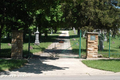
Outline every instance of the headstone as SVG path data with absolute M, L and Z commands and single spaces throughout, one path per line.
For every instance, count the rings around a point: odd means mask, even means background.
M 39 33 L 38 28 L 37 26 L 37 31 L 35 33 L 35 41 L 34 45 L 39 45 L 40 44 L 39 39 Z
M 74 26 L 73 28 L 74 34 L 77 34 Z
M 105 34 L 104 37 L 104 41 L 107 41 L 107 38 Z

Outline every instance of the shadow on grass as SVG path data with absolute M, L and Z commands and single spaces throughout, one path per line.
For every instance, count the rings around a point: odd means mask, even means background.
M 109 49 L 106 49 L 102 50 L 97 50 L 103 52 L 104 53 L 105 52 L 109 52 L 109 51 Z M 112 52 L 116 52 L 118 50 L 115 50 L 111 49 L 110 51 Z
M 76 35 L 69 35 L 71 36 L 66 37 L 68 36 L 60 36 L 57 38 L 66 39 L 76 38 L 80 38 Z
M 102 59 L 99 61 L 120 61 L 120 59 Z
M 7 39 L 9 38 L 2 38 L 1 42 L 4 43 L 11 43 L 11 38 Z
M 10 58 L 11 56 L 11 49 L 1 49 L 0 54 L 0 58 Z
M 40 38 L 40 42 L 51 42 L 55 41 L 58 36 L 53 36 L 51 35 L 46 38 L 43 36 Z M 31 37 L 30 40 L 31 43 L 34 43 L 35 41 L 35 37 Z M 29 42 L 29 38 L 26 38 L 24 41 L 24 43 L 28 43 Z
M 79 53 L 79 49 L 72 49 L 72 50 L 74 54 L 78 54 Z M 86 53 L 86 49 L 81 49 L 81 53 Z
M 11 49 L 1 49 L 0 56 L 0 58 L 11 58 Z M 26 50 L 24 50 L 23 53 L 23 58 L 27 58 L 32 55 L 34 54 L 31 52 L 30 53 Z
M 70 40 L 72 38 L 79 38 L 79 36 L 77 35 L 71 35 L 69 36 Z
M 44 72 L 42 71 L 51 71 L 60 70 L 64 70 L 69 67 L 60 67 L 52 65 L 50 65 L 46 63 L 43 62 L 48 62 L 48 60 L 57 60 L 57 58 L 51 58 L 36 56 L 35 56 L 31 59 L 29 59 L 29 64 L 28 62 L 25 66 L 18 69 L 11 70 L 14 71 L 22 72 L 29 73 L 40 74 Z M 12 74 L 8 71 L 2 71 L 1 73 L 0 71 L 0 75 L 8 75 Z M 20 73 L 17 74 L 19 75 L 22 73 L 18 74 Z
M 40 45 L 36 45 L 40 48 L 33 48 L 36 49 L 43 51 L 46 49 L 44 47 L 43 49 Z

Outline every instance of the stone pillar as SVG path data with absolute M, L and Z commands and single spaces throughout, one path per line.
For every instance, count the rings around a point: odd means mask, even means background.
M 87 51 L 86 49 L 87 52 L 86 53 L 86 58 L 97 58 L 98 56 L 98 33 L 96 32 L 87 32 L 87 36 L 86 45 L 87 49 L 86 47 Z
M 11 45 L 12 43 L 11 54 L 11 58 L 16 59 L 22 59 L 23 49 L 23 31 L 13 31 L 12 34 L 12 40 Z
M 39 33 L 38 28 L 37 26 L 37 31 L 35 33 L 35 41 L 34 45 L 39 45 L 40 44 L 39 39 Z

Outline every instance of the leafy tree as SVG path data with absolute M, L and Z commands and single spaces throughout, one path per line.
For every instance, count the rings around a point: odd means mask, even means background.
M 74 22 L 76 26 L 74 26 L 78 28 L 80 27 L 82 29 L 88 29 L 88 31 L 92 31 L 94 29 L 107 29 L 109 31 L 111 29 L 118 29 L 119 27 L 120 19 L 119 21 L 120 10 L 112 5 L 110 0 L 85 0 L 81 3 L 74 3 L 75 5 L 72 9 L 71 13 L 72 15 L 71 14 L 72 19 L 76 22 Z

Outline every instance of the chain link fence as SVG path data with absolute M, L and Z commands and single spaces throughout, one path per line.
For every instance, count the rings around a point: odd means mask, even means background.
M 109 58 L 107 57 L 112 58 L 120 58 L 120 34 L 114 35 L 112 35 L 111 31 L 108 35 L 100 36 L 99 35 L 99 43 L 98 47 L 99 45 L 99 49 L 98 53 L 104 57 L 105 57 Z M 104 39 L 100 39 L 101 37 Z

